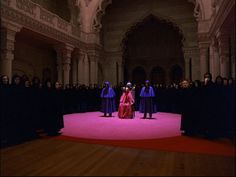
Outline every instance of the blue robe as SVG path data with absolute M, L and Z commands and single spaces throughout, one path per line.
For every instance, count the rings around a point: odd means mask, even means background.
M 153 88 L 151 86 L 147 87 L 143 86 L 145 87 L 142 87 L 140 94 L 141 99 L 140 100 L 139 111 L 142 113 L 146 112 L 147 113 L 153 113 L 157 112 L 157 110 L 156 106 L 153 102 L 153 98 L 155 97 L 155 93 Z
M 113 89 L 109 86 L 108 88 L 103 88 L 102 91 L 101 95 L 100 95 L 102 99 L 102 107 L 101 112 L 106 113 L 112 114 L 111 113 L 116 111 L 115 98 L 116 95 Z

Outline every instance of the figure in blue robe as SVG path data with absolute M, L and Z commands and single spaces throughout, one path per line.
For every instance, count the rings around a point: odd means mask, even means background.
M 111 86 L 110 88 L 110 83 L 108 82 L 103 83 L 105 84 L 104 89 L 103 87 L 101 95 L 102 101 L 102 108 L 101 112 L 105 113 L 104 114 L 104 117 L 106 117 L 108 113 L 110 118 L 112 115 L 112 113 L 116 111 L 115 101 L 115 97 L 116 95 L 113 89 L 112 88 Z
M 144 118 L 147 118 L 147 113 L 149 113 L 149 118 L 152 118 L 152 113 L 158 112 L 156 110 L 156 105 L 153 104 L 153 98 L 155 97 L 155 93 L 153 88 L 154 87 L 150 86 L 150 82 L 148 81 L 149 80 L 145 81 L 145 86 L 143 86 L 140 93 L 140 98 L 141 96 L 139 110 L 142 113 L 144 113 Z

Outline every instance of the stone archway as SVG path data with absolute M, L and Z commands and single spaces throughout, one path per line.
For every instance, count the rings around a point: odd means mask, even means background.
M 183 66 L 184 62 L 183 58 L 184 58 L 182 49 L 184 37 L 177 26 L 170 22 L 159 18 L 151 14 L 130 28 L 127 32 L 122 42 L 123 50 L 123 63 L 125 64 L 126 70 L 130 70 L 135 64 L 135 66 L 139 65 L 144 67 L 147 72 L 151 71 L 151 73 L 148 73 L 149 79 L 153 81 L 153 83 L 160 83 L 164 84 L 170 81 L 169 75 L 165 76 L 165 70 L 168 70 L 170 64 L 173 63 L 177 65 Z M 156 68 L 152 68 L 153 65 L 162 67 Z M 131 79 L 128 75 L 128 80 L 132 80 Z
M 184 61 L 183 48 L 197 46 L 197 23 L 195 17 L 193 16 L 194 8 L 194 3 L 191 3 L 186 0 L 175 0 L 171 1 L 171 4 L 166 1 L 160 2 L 162 1 L 149 0 L 151 1 L 140 1 L 136 3 L 132 0 L 112 0 L 112 3 L 106 7 L 103 11 L 104 11 L 103 16 L 101 20 L 102 30 L 103 35 L 101 35 L 103 48 L 108 57 L 103 60 L 111 63 L 108 67 L 104 66 L 104 70 L 111 74 L 107 76 L 107 80 L 116 80 L 116 76 L 112 75 L 112 71 L 114 68 L 113 63 L 119 62 L 124 64 L 123 70 L 125 76 L 127 72 L 130 80 L 132 75 L 128 71 L 135 66 L 129 66 L 126 65 L 130 65 L 126 61 L 130 60 L 132 57 L 126 55 L 126 51 L 130 49 L 126 46 L 126 41 L 137 28 L 138 27 L 151 17 L 153 17 L 161 24 L 163 24 L 171 28 L 178 37 L 180 35 L 178 47 L 178 51 L 182 54 L 169 57 L 168 58 L 169 61 L 160 57 L 153 55 L 152 60 L 166 61 L 166 64 L 156 63 L 152 63 L 144 62 L 134 64 L 136 66 L 140 65 L 144 67 L 147 72 L 147 76 L 150 76 L 151 66 L 160 66 L 168 70 L 170 65 L 177 64 L 184 67 Z M 165 75 L 168 82 L 169 80 L 169 75 Z M 171 50 L 167 53 L 173 53 Z M 178 59 L 174 58 L 178 55 Z M 118 52 L 121 55 L 117 55 Z

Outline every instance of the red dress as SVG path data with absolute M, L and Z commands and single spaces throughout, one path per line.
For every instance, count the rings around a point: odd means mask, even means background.
M 119 109 L 118 110 L 118 114 L 119 118 L 133 118 L 134 115 L 134 111 L 132 106 L 134 103 L 134 101 L 131 91 L 127 91 L 123 93 L 120 99 Z

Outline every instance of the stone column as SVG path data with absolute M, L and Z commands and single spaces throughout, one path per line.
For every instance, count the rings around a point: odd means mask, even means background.
M 74 48 L 74 47 L 68 44 L 66 44 L 63 49 L 63 57 L 62 61 L 63 67 L 63 83 L 65 87 L 68 84 L 70 84 L 70 73 L 71 65 L 70 67 L 71 63 L 71 55 Z
M 235 32 L 234 35 L 231 36 L 231 65 L 230 63 L 231 67 L 231 78 L 232 76 L 235 80 L 235 73 L 236 75 L 235 70 L 235 65 L 236 67 L 235 60 Z
M 12 62 L 14 58 L 15 42 L 15 37 L 16 33 L 20 31 L 22 27 L 18 25 L 15 24 L 5 23 L 2 22 L 1 29 L 1 50 L 0 69 L 0 74 L 2 75 L 6 75 L 10 78 L 9 79 L 11 83 L 12 73 Z
M 78 77 L 78 63 L 77 62 L 78 60 L 77 56 L 73 55 L 72 60 L 72 80 L 73 84 L 77 84 L 78 80 L 77 75 Z
M 212 75 L 213 81 L 219 74 L 220 76 L 220 64 L 219 55 L 218 44 L 216 40 L 214 39 L 213 38 L 210 48 L 211 53 L 210 57 L 211 63 L 210 69 L 211 69 L 210 71 Z
M 94 85 L 92 84 L 97 84 L 97 74 L 98 76 L 97 70 L 97 66 L 98 68 L 97 63 L 97 57 L 95 55 L 91 55 L 89 56 L 90 66 L 90 84 Z
M 56 60 L 57 64 L 57 81 L 62 84 L 63 82 L 63 78 L 62 80 L 63 76 L 62 78 L 63 74 L 62 76 L 63 72 L 62 57 L 63 57 L 62 54 L 62 50 L 61 46 L 56 45 L 55 47 L 54 45 L 54 48 L 57 54 L 57 62 Z
M 229 36 L 227 32 L 225 31 L 218 31 L 216 36 L 218 41 L 219 47 L 220 66 L 220 73 L 221 71 L 220 75 L 223 77 L 224 77 L 228 78 L 229 76 L 230 71 L 229 58 Z
M 190 56 L 189 52 L 185 51 L 184 54 L 185 69 L 185 77 L 184 78 L 188 80 L 190 80 L 190 70 L 189 66 L 190 62 Z
M 85 84 L 84 79 L 84 60 L 85 54 L 80 52 L 78 58 L 78 83 L 81 84 Z
M 200 78 L 202 79 L 204 78 L 204 74 L 207 72 L 209 72 L 208 69 L 208 50 L 209 44 L 207 43 L 199 43 L 200 57 Z
M 195 47 L 187 47 L 183 48 L 184 53 L 185 69 L 185 79 L 191 80 L 193 81 L 197 79 L 200 79 L 199 68 L 200 70 L 199 57 L 199 48 Z M 190 58 L 191 60 L 191 72 L 190 69 Z M 190 76 L 191 73 L 191 78 Z
M 88 86 L 90 82 L 89 77 L 90 79 L 89 74 L 90 74 L 89 69 L 89 60 L 88 55 L 89 54 L 85 53 L 84 60 L 84 84 Z
M 212 79 L 216 78 L 215 77 L 214 68 L 214 53 L 212 44 L 211 43 L 209 49 L 210 47 L 210 52 L 209 65 L 210 65 L 209 68 L 210 70 L 209 71 L 212 75 Z

